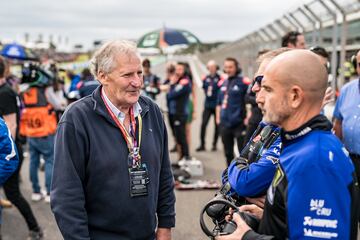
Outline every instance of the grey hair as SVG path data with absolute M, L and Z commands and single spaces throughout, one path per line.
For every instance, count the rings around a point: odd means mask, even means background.
M 136 46 L 136 43 L 131 41 L 125 40 L 112 40 L 105 43 L 95 52 L 90 61 L 90 69 L 92 74 L 96 77 L 100 71 L 107 73 L 111 73 L 117 65 L 116 58 L 119 54 L 122 55 L 129 55 L 134 54 L 141 58 Z

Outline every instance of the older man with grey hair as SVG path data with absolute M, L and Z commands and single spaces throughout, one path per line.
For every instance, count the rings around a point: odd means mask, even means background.
M 171 239 L 171 229 L 175 223 L 175 215 L 174 206 L 175 202 L 173 177 L 171 171 L 168 150 L 167 131 L 160 111 L 156 104 L 146 97 L 140 96 L 140 91 L 143 79 L 141 61 L 134 43 L 127 41 L 110 41 L 102 46 L 94 55 L 91 61 L 92 72 L 101 84 L 93 93 L 69 106 L 59 123 L 55 144 L 55 160 L 51 196 L 51 206 L 64 239 L 94 239 L 109 240 L 152 239 L 167 240 Z

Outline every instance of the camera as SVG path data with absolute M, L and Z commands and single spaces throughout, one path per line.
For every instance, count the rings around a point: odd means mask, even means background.
M 231 208 L 234 213 L 238 212 L 241 217 L 251 228 L 255 229 L 258 227 L 259 221 L 256 217 L 250 214 L 238 211 L 239 204 L 238 204 L 237 200 L 228 194 L 230 190 L 230 183 L 226 183 L 221 189 L 215 196 L 215 197 L 208 202 L 205 206 L 201 212 L 200 217 L 200 224 L 201 228 L 206 235 L 212 239 L 213 239 L 217 236 L 226 235 L 233 233 L 236 230 L 237 226 L 235 222 L 226 220 L 226 216 L 230 214 L 229 209 Z M 205 213 L 211 218 L 214 224 L 214 228 L 210 231 L 205 223 L 204 218 Z
M 200 221 L 201 228 L 206 235 L 212 239 L 218 236 L 230 234 L 236 230 L 236 224 L 232 221 L 226 221 L 226 216 L 229 215 L 229 209 L 231 208 L 234 212 L 238 212 L 238 207 L 246 203 L 245 198 L 231 192 L 231 186 L 228 180 L 227 170 L 226 168 L 222 175 L 223 185 L 219 192 L 217 192 L 214 198 L 207 203 L 201 212 Z M 241 152 L 239 157 L 233 160 L 239 169 L 246 169 L 251 163 L 259 160 L 265 150 L 266 151 L 277 138 L 280 133 L 278 129 L 275 129 L 270 126 L 259 125 L 259 126 L 255 131 L 251 139 Z M 256 217 L 250 214 L 242 212 L 238 213 L 246 223 L 253 229 L 257 229 L 259 221 Z M 205 223 L 204 218 L 205 213 L 210 218 L 215 226 L 211 232 Z
M 41 67 L 38 63 L 27 62 L 23 64 L 22 69 L 22 74 L 21 83 L 24 84 L 29 84 L 32 86 L 39 86 L 39 87 L 51 85 L 54 80 L 54 76 L 51 72 L 47 71 Z

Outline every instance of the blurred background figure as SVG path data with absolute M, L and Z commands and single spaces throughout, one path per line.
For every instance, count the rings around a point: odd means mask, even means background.
M 291 31 L 282 37 L 282 45 L 280 46 L 284 47 L 300 49 L 304 49 L 306 48 L 306 44 L 305 40 L 304 35 L 297 31 Z
M 76 87 L 79 93 L 80 98 L 82 98 L 92 94 L 93 91 L 100 85 L 99 83 L 90 72 L 89 68 L 84 68 L 82 71 L 80 79 Z
M 356 67 L 358 78 L 353 80 L 348 83 L 341 89 L 339 98 L 337 99 L 335 108 L 334 113 L 334 131 L 337 136 L 341 139 L 349 153 L 352 160 L 354 164 L 358 179 L 358 183 L 360 179 L 360 111 L 360 49 L 356 55 L 355 60 Z
M 242 134 L 245 129 L 244 120 L 246 116 L 245 97 L 248 87 L 244 82 L 241 73 L 241 69 L 238 62 L 235 58 L 227 57 L 224 62 L 224 70 L 228 77 L 221 85 L 216 108 L 216 121 L 220 126 L 220 130 L 224 148 L 227 165 L 229 165 L 234 158 L 234 145 L 236 140 L 238 151 L 241 152 L 242 147 L 244 140 Z
M 213 116 L 215 129 L 212 144 L 212 151 L 217 151 L 217 142 L 219 133 L 219 129 L 216 123 L 216 104 L 221 83 L 221 77 L 217 72 L 219 69 L 219 67 L 214 60 L 210 60 L 207 64 L 207 69 L 209 73 L 203 80 L 203 85 L 202 87 L 204 91 L 205 95 L 204 108 L 202 116 L 202 120 L 200 136 L 200 146 L 195 151 L 206 151 L 206 143 L 205 138 L 207 125 L 212 115 Z
M 28 64 L 23 67 L 22 85 L 24 83 L 27 87 L 21 92 L 21 96 L 24 107 L 22 112 L 20 124 L 20 134 L 27 137 L 29 146 L 30 160 L 30 177 L 32 184 L 32 188 L 33 192 L 31 198 L 34 201 L 39 201 L 43 199 L 48 203 L 50 203 L 50 188 L 52 175 L 54 147 L 54 136 L 57 125 L 57 119 L 55 110 L 53 105 L 57 106 L 58 104 L 55 92 L 53 86 L 54 77 L 37 64 Z M 42 193 L 39 183 L 38 173 L 40 164 L 40 159 L 41 155 L 45 161 L 45 189 Z M 61 105 L 57 107 L 61 110 Z
M 150 97 L 151 99 L 156 100 L 156 96 L 160 93 L 160 78 L 151 72 L 151 63 L 149 59 L 144 59 L 142 63 L 143 69 L 143 79 L 144 77 L 143 84 L 143 90 L 146 96 Z
M 170 88 L 167 94 L 167 98 L 169 106 L 169 117 L 175 133 L 176 142 L 179 146 L 179 160 L 183 159 L 190 160 L 189 148 L 188 143 L 186 137 L 186 123 L 190 113 L 188 107 L 189 101 L 189 97 L 191 93 L 192 85 L 190 80 L 185 71 L 187 66 L 182 62 L 178 62 L 175 67 L 175 74 L 170 77 Z

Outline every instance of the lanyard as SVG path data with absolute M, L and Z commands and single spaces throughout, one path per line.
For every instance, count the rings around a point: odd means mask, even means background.
M 129 133 L 126 129 L 123 123 L 122 124 L 119 120 L 111 110 L 101 92 L 101 96 L 106 107 L 108 111 L 108 112 L 116 124 L 119 128 L 121 133 L 125 140 L 127 144 L 128 149 L 133 158 L 133 165 L 140 165 L 140 158 L 141 160 L 140 151 L 141 140 L 142 126 L 142 118 L 140 114 L 138 116 L 139 127 L 138 136 L 138 142 L 136 139 L 136 123 L 134 114 L 132 106 L 129 110 L 130 118 L 130 122 L 131 136 Z
M 228 107 L 228 101 L 229 95 L 228 97 L 229 88 L 233 86 L 235 84 L 231 82 L 230 84 L 230 80 L 228 77 L 226 88 L 224 95 L 223 101 L 222 108 L 225 109 Z M 233 82 L 236 80 L 232 80 Z

